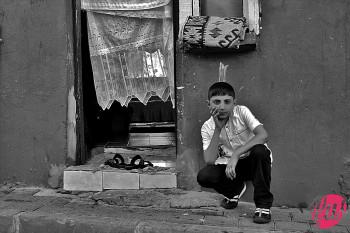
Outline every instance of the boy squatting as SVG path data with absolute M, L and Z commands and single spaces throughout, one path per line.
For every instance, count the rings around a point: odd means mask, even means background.
M 256 207 L 253 219 L 254 223 L 267 223 L 271 221 L 271 214 L 270 210 L 273 200 L 273 195 L 270 191 L 272 155 L 266 144 L 268 135 L 262 124 L 258 121 L 247 107 L 236 104 L 235 93 L 233 87 L 229 84 L 225 82 L 216 82 L 208 89 L 208 104 L 211 116 L 203 125 L 201 129 L 201 134 L 203 143 L 204 159 L 207 165 L 200 170 L 197 176 L 197 181 L 201 186 L 214 189 L 225 197 L 221 202 L 221 206 L 228 209 L 232 209 L 236 207 L 240 198 L 245 191 L 246 187 L 245 181 L 251 180 L 254 187 L 254 200 Z

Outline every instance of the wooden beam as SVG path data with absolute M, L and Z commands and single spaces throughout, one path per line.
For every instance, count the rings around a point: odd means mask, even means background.
M 200 0 L 192 0 L 192 14 L 193 16 L 197 16 L 201 15 L 200 8 Z
M 76 157 L 75 164 L 83 164 L 87 159 L 87 147 L 85 141 L 84 121 L 83 98 L 82 70 L 82 65 L 81 42 L 81 0 L 73 0 L 73 33 L 74 39 L 73 37 L 74 43 L 73 41 L 74 49 L 73 47 L 74 53 L 74 72 L 75 76 L 74 87 L 74 95 L 76 103 L 76 126 L 75 132 L 76 134 Z
M 175 123 L 173 122 L 150 122 L 146 123 L 130 123 L 129 127 L 130 129 L 133 128 L 152 128 L 167 127 L 168 129 L 168 127 L 172 128 L 170 127 L 175 127 Z
M 260 0 L 243 0 L 243 15 L 247 20 L 249 27 L 250 32 L 254 31 L 256 35 L 259 35 L 260 31 L 260 24 L 259 26 L 260 20 Z
M 191 15 L 192 15 L 192 0 L 182 0 L 180 1 L 179 2 L 179 29 L 183 25 L 186 20 L 187 17 Z

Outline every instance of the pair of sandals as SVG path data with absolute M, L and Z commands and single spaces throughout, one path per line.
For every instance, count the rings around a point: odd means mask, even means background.
M 110 166 L 114 168 L 124 169 L 127 170 L 138 169 L 142 169 L 149 166 L 153 167 L 153 165 L 150 161 L 146 161 L 139 155 L 134 156 L 131 160 L 130 164 L 126 164 L 123 157 L 120 154 L 116 153 L 113 158 L 114 159 L 109 159 L 103 164 Z

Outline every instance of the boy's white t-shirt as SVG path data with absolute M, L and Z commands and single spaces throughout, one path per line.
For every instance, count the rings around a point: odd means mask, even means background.
M 240 146 L 244 145 L 248 141 L 254 136 L 253 130 L 258 126 L 262 125 L 255 117 L 247 107 L 242 105 L 237 105 L 233 108 L 233 112 L 225 126 L 222 129 L 219 138 L 218 158 L 214 164 L 226 164 L 230 158 L 234 150 Z M 215 125 L 214 118 L 212 117 L 203 124 L 201 129 L 201 133 L 203 145 L 203 150 L 206 150 L 209 146 L 215 129 Z M 240 159 L 245 157 L 249 155 L 249 151 L 247 153 L 240 155 Z M 270 153 L 271 161 L 272 163 L 272 153 Z

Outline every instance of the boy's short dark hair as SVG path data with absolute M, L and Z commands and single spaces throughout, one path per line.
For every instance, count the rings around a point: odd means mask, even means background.
M 209 87 L 208 94 L 208 99 L 209 101 L 211 97 L 216 96 L 228 95 L 233 97 L 234 100 L 235 98 L 235 93 L 234 89 L 229 83 L 223 82 L 217 82 L 213 84 Z

